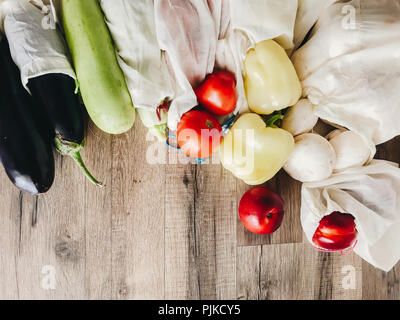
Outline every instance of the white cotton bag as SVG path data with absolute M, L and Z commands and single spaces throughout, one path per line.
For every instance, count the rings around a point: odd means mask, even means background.
M 346 170 L 340 173 L 335 174 L 330 178 L 323 181 L 303 184 L 302 191 L 301 218 L 302 226 L 308 240 L 312 243 L 312 238 L 322 218 L 336 211 L 352 214 L 355 218 L 358 235 L 358 241 L 354 251 L 363 259 L 381 270 L 390 271 L 400 259 L 400 170 L 397 164 L 381 160 L 373 160 L 369 165 Z
M 231 9 L 232 26 L 235 31 L 243 33 L 248 39 L 252 46 L 261 41 L 275 39 L 280 45 L 286 49 L 291 49 L 293 45 L 294 28 L 298 5 L 298 0 L 288 0 L 284 1 L 278 0 L 255 0 L 243 1 L 233 0 L 230 5 Z
M 161 140 L 166 140 L 167 117 L 165 110 L 160 112 L 157 108 L 165 102 L 174 99 L 173 81 L 168 70 L 164 54 L 159 46 L 156 33 L 154 4 L 154 0 L 101 0 L 100 5 L 105 16 L 106 22 L 114 42 L 118 62 L 124 74 L 132 100 L 144 125 L 149 128 L 150 132 Z
M 106 19 L 107 25 L 113 38 L 116 49 L 119 64 L 124 73 L 128 87 L 132 97 L 132 101 L 136 108 L 140 108 L 154 110 L 167 98 L 173 98 L 172 84 L 162 53 L 157 41 L 155 26 L 154 5 L 152 0 L 101 0 L 100 4 Z
M 354 131 L 362 136 L 371 147 L 371 159 L 375 153 L 375 145 L 383 143 L 400 134 L 400 96 L 398 92 L 400 85 L 400 0 L 354 0 L 344 3 L 338 3 L 328 7 L 321 15 L 309 40 L 293 55 L 292 59 L 302 82 L 304 95 L 315 105 L 315 113 L 322 119 L 331 123 Z
M 213 72 L 214 68 L 226 70 L 236 74 L 238 99 L 235 113 L 248 111 L 248 107 L 243 82 L 243 61 L 248 50 L 261 40 L 275 39 L 286 49 L 293 49 L 293 35 L 297 10 L 298 0 L 291 0 L 283 2 L 279 0 L 272 0 L 268 1 L 258 0 L 239 1 L 219 0 L 210 1 L 202 0 L 155 0 L 155 10 L 157 35 L 160 46 L 167 54 L 170 71 L 175 80 L 175 98 L 172 102 L 168 116 L 168 122 L 170 129 L 175 130 L 182 115 L 197 105 L 197 101 L 193 88 L 200 84 L 208 74 Z
M 168 65 L 173 81 L 175 94 L 168 113 L 168 125 L 171 130 L 175 130 L 183 114 L 189 111 L 197 105 L 197 99 L 193 89 L 201 83 L 207 75 L 213 72 L 215 64 L 217 45 L 219 37 L 221 22 L 220 16 L 215 10 L 222 7 L 222 0 L 211 1 L 214 6 L 210 7 L 207 0 L 154 0 L 155 11 L 156 31 L 158 41 L 160 48 L 166 52 Z M 210 10 L 214 7 L 214 11 Z
M 53 19 L 49 10 L 43 12 L 26 0 L 6 0 L 1 3 L 0 11 L 2 11 L 3 19 L 4 31 L 9 42 L 11 54 L 14 61 L 20 70 L 22 83 L 28 91 L 27 82 L 32 78 L 51 73 L 59 73 L 67 75 L 76 80 L 76 76 L 69 59 L 67 48 L 59 31 L 55 28 L 55 24 L 49 24 L 47 19 Z
M 317 21 L 320 15 L 324 10 L 328 6 L 339 1 L 337 0 L 298 0 L 298 8 L 294 32 L 294 42 L 295 48 L 299 47 Z

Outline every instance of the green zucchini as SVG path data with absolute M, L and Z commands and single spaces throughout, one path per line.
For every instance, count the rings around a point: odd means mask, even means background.
M 102 130 L 111 134 L 121 134 L 131 129 L 135 120 L 135 110 L 126 83 L 123 73 L 118 63 L 111 36 L 104 19 L 98 0 L 62 0 L 61 5 L 63 24 L 67 42 L 71 52 L 83 101 L 92 120 Z

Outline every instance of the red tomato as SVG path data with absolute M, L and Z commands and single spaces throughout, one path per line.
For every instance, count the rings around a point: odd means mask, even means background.
M 206 111 L 193 110 L 184 114 L 179 124 L 178 123 L 177 138 L 179 147 L 190 157 L 203 159 L 210 156 L 219 148 L 222 137 L 222 130 L 221 126 L 215 117 Z
M 232 73 L 224 71 L 219 71 L 209 75 L 206 79 L 195 91 L 199 104 L 215 115 L 223 116 L 233 112 L 237 104 L 236 81 L 235 77 Z
M 333 213 L 325 217 L 321 220 L 319 225 L 313 237 L 313 241 L 319 248 L 330 250 L 341 251 L 349 248 L 355 243 L 358 233 L 356 229 L 355 221 L 353 216 L 349 214 L 345 214 L 338 212 L 333 212 Z
M 284 217 L 284 203 L 280 196 L 274 192 L 264 187 L 257 187 L 250 190 L 244 194 L 239 204 L 239 216 L 246 229 L 253 233 L 264 235 L 270 234 L 276 231 L 280 226 Z

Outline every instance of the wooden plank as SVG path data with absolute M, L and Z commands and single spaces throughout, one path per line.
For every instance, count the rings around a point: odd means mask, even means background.
M 371 265 L 364 261 L 362 263 L 362 275 L 363 279 L 362 296 L 362 300 L 400 300 L 400 276 L 399 278 L 400 270 L 400 264 L 397 264 L 390 272 L 386 272 L 379 270 L 375 268 Z
M 18 200 L 12 204 L 12 216 L 18 224 L 17 228 L 11 229 L 14 234 L 9 234 L 10 239 L 17 239 L 13 246 L 4 249 L 9 253 L 10 256 L 14 256 L 14 259 L 5 262 L 7 263 L 12 262 L 16 263 L 14 272 L 18 299 L 24 299 L 32 293 L 30 292 L 42 292 L 40 284 L 40 269 L 35 267 L 35 263 L 28 264 L 21 258 L 31 254 L 30 250 L 26 253 L 25 248 L 26 244 L 30 242 L 30 233 L 26 232 L 28 225 L 28 228 L 35 225 L 36 221 L 39 197 L 26 196 L 9 186 L 12 190 L 17 192 L 18 196 L 14 199 Z M 33 255 L 32 258 L 33 262 L 38 262 L 37 256 Z
M 18 216 L 19 226 L 17 230 L 8 228 L 15 236 L 9 235 L 10 241 L 17 236 L 18 240 L 17 246 L 10 246 L 8 254 L 16 257 L 9 261 L 15 261 L 15 273 L 18 297 L 22 299 L 61 299 L 66 298 L 77 299 L 85 297 L 85 258 L 86 254 L 85 233 L 85 191 L 86 183 L 79 169 L 74 165 L 72 160 L 56 156 L 56 167 L 57 175 L 53 188 L 48 194 L 37 197 L 32 197 L 20 194 L 17 202 L 11 201 L 11 217 Z M 54 271 L 54 289 L 45 289 L 41 282 L 46 276 L 46 266 Z M 14 289 L 10 285 L 10 293 Z M 6 186 L 12 190 L 12 186 Z
M 20 192 L 13 187 L 2 168 L 0 169 L 0 201 L 1 205 L 0 234 L 0 299 L 19 299 L 18 264 L 18 257 L 20 238 L 21 219 L 22 213 L 20 210 L 21 199 Z
M 320 253 L 307 244 L 283 244 L 279 245 L 268 245 L 252 247 L 243 247 L 238 249 L 238 268 L 237 272 L 238 290 L 238 299 L 289 300 L 296 299 L 305 300 L 318 299 L 322 300 L 341 299 L 360 299 L 362 286 L 361 267 L 361 260 L 353 254 L 344 257 L 339 254 Z
M 164 230 L 165 176 L 165 165 L 159 164 L 150 164 L 148 160 L 155 161 L 150 155 L 155 148 L 159 151 L 158 157 L 165 162 L 166 156 L 166 149 L 165 144 L 146 140 L 147 131 L 138 118 L 134 129 L 123 135 L 113 137 L 112 150 L 113 157 L 112 176 L 112 253 L 113 299 L 164 299 Z M 150 158 L 146 159 L 149 151 Z
M 289 177 L 282 169 L 274 179 L 264 184 L 264 186 L 280 194 L 285 203 L 285 216 L 282 225 L 276 232 L 271 235 L 266 236 L 256 235 L 246 230 L 242 224 L 237 214 L 237 240 L 239 246 L 250 246 L 266 244 L 299 243 L 303 241 L 303 233 L 301 228 L 300 217 L 301 183 L 298 182 Z M 252 188 L 239 180 L 237 191 L 237 199 L 238 203 L 245 192 Z
M 261 252 L 262 246 L 239 246 L 237 249 L 237 269 L 236 271 L 237 275 L 236 279 L 237 283 L 237 300 L 256 300 L 260 299 L 260 272 Z
M 260 260 L 260 286 L 260 299 L 311 299 L 313 296 L 313 288 L 310 282 L 306 278 L 305 270 L 306 262 L 310 262 L 311 259 L 304 255 L 305 251 L 305 246 L 301 244 L 289 244 L 285 245 L 262 246 Z M 313 273 L 314 267 L 313 263 L 307 266 L 308 271 Z
M 106 185 L 103 189 L 94 186 L 86 181 L 85 196 L 85 244 L 86 248 L 85 253 L 85 299 L 112 299 L 112 270 L 111 223 L 112 169 L 113 162 L 112 149 L 112 137 L 96 128 L 94 124 L 90 122 L 85 150 L 82 154 L 88 167 L 95 176 Z
M 71 160 L 57 156 L 56 167 L 57 174 L 53 187 L 48 193 L 37 198 L 37 204 L 32 197 L 24 196 L 21 207 L 22 215 L 20 248 L 18 254 L 18 271 L 19 295 L 21 299 L 80 299 L 85 296 L 85 219 L 84 212 L 85 180 L 80 171 Z M 54 280 L 54 286 L 50 283 L 46 286 L 42 286 L 42 280 L 46 278 L 46 274 L 42 274 L 42 272 L 54 274 L 49 281 Z M 46 271 L 46 267 L 52 269 Z
M 97 222 L 102 223 L 101 219 L 92 219 L 92 213 L 106 215 L 108 211 L 102 212 L 104 208 L 102 203 L 92 202 L 88 206 L 86 200 L 90 200 L 91 196 L 85 197 L 87 188 L 96 193 L 100 191 L 86 181 L 79 168 L 69 159 L 56 155 L 56 179 L 50 192 L 45 195 L 34 197 L 23 195 L 14 189 L 9 183 L 5 183 L 7 177 L 1 176 L 4 194 L 0 195 L 0 199 L 5 200 L 10 207 L 9 216 L 15 227 L 2 225 L 0 230 L 10 230 L 5 238 L 0 241 L 5 248 L 2 252 L 1 268 L 13 264 L 14 272 L 8 277 L 17 283 L 17 296 L 22 299 L 83 299 L 89 297 L 95 298 L 100 297 L 105 298 L 109 295 L 92 294 L 93 288 L 102 285 L 101 277 L 108 277 L 106 253 L 107 241 L 103 236 L 107 228 L 103 226 L 99 229 L 100 235 L 96 234 L 94 226 Z M 101 260 L 91 259 L 92 252 L 87 253 L 87 245 L 90 249 L 91 239 L 98 236 L 101 241 L 97 245 L 97 251 L 103 253 Z M 89 166 L 96 170 L 102 168 L 105 174 L 107 154 L 103 154 L 102 160 L 96 161 L 86 160 Z M 91 138 L 88 142 L 85 155 L 103 145 L 100 141 L 108 141 L 100 137 L 96 144 L 92 144 L 95 139 Z M 54 270 L 55 289 L 41 285 L 43 280 Z M 2 280 L 6 292 L 5 297 L 13 294 L 13 285 Z M 86 219 L 93 223 L 86 237 Z M 10 223 L 10 219 L 3 219 L 2 223 Z M 91 164 L 97 161 L 97 167 Z M 9 273 L 5 270 L 3 274 Z M 92 276 L 96 278 L 91 281 Z M 96 160 L 92 155 L 91 159 Z M 107 178 L 107 174 L 102 177 Z
M 354 253 L 344 256 L 339 253 L 324 253 L 315 251 L 311 246 L 307 246 L 306 249 L 310 258 L 317 262 L 314 274 L 311 273 L 307 276 L 310 280 L 313 276 L 315 285 L 314 288 L 314 299 L 323 300 L 358 300 L 362 298 L 362 283 L 363 279 L 362 274 L 362 260 Z M 314 276 L 317 272 L 318 277 Z
M 219 165 L 207 164 L 203 165 L 191 164 L 183 164 L 185 156 L 181 153 L 174 150 L 169 150 L 169 160 L 181 159 L 177 165 L 167 165 L 166 190 L 165 243 L 165 298 L 170 299 L 233 299 L 235 295 L 235 271 L 236 255 L 235 218 L 234 214 L 236 206 L 235 190 L 236 186 L 235 179 Z

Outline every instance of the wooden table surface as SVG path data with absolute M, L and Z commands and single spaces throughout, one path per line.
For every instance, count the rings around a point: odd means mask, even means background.
M 219 165 L 173 164 L 178 158 L 184 164 L 185 156 L 149 139 L 143 126 L 138 120 L 133 130 L 121 136 L 108 136 L 90 124 L 84 157 L 89 168 L 106 183 L 105 189 L 98 189 L 87 182 L 72 160 L 57 155 L 56 163 L 57 175 L 53 188 L 48 194 L 37 197 L 23 195 L 12 186 L 2 170 L 0 174 L 0 298 L 5 299 L 373 299 L 400 299 L 400 264 L 388 274 L 375 269 L 354 254 L 346 255 L 316 252 L 304 239 L 299 219 L 300 185 L 281 172 L 277 178 L 267 184 L 282 195 L 288 206 L 283 226 L 272 236 L 254 236 L 245 231 L 237 219 L 237 206 L 241 196 L 249 187 L 237 180 Z M 400 138 L 380 148 L 379 157 L 400 162 Z M 154 153 L 168 165 L 149 164 L 145 156 Z M 355 288 L 348 288 L 344 282 L 353 271 L 355 275 Z M 47 282 L 50 276 L 56 283 Z

